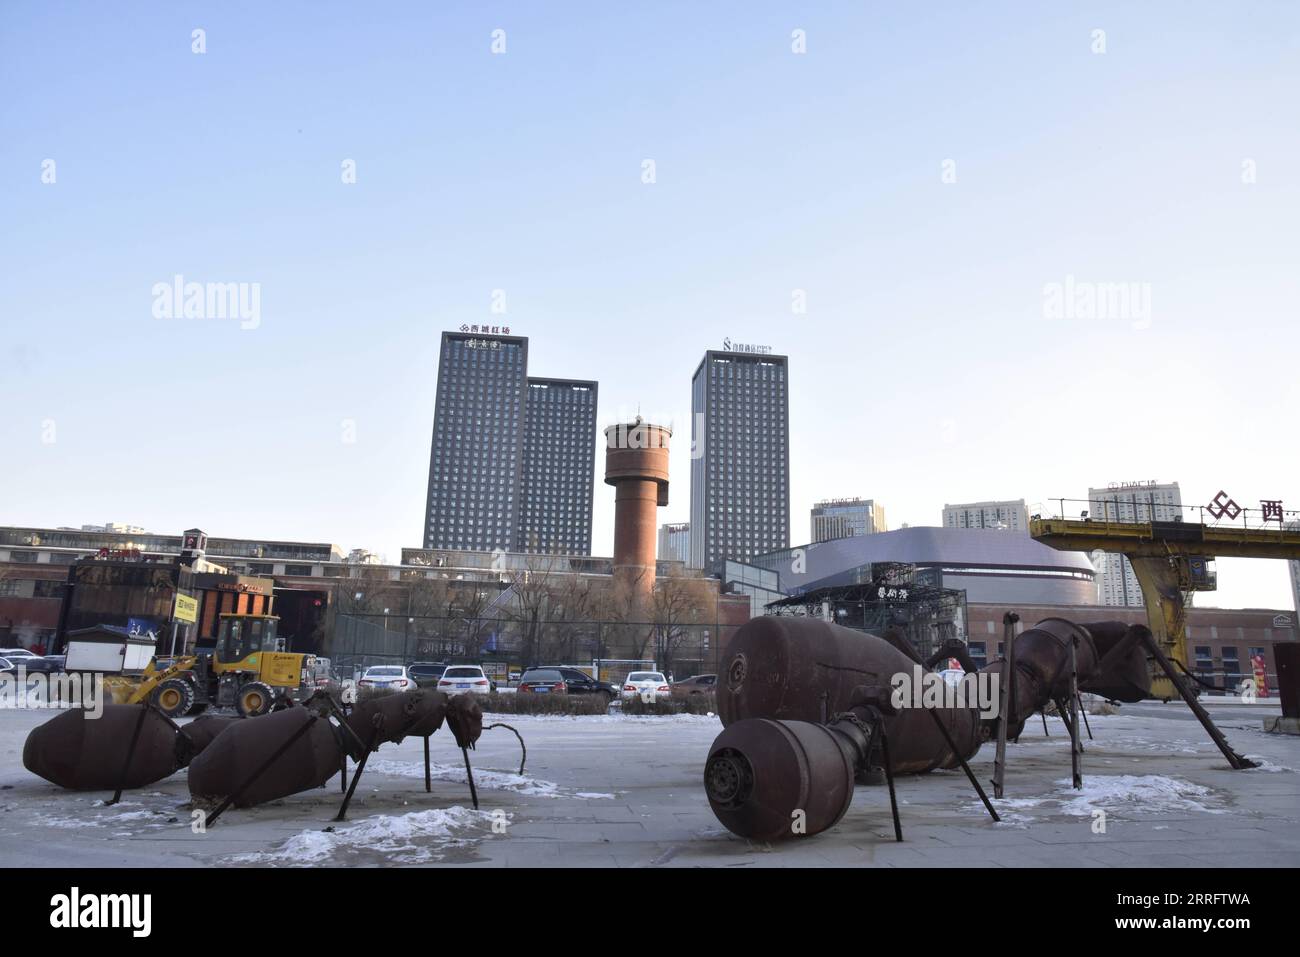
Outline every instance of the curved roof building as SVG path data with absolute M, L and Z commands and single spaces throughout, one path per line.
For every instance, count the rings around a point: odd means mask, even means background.
M 845 538 L 767 553 L 754 558 L 751 563 L 778 572 L 781 590 L 791 595 L 826 586 L 857 584 L 871 581 L 871 564 L 895 561 L 915 565 L 918 570 L 931 570 L 933 585 L 966 591 L 969 603 L 1096 605 L 1095 567 L 1084 553 L 1053 550 L 1024 534 L 993 530 L 932 527 L 911 527 L 883 533 Z

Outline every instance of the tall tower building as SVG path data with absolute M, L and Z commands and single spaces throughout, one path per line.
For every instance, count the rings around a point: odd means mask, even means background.
M 591 381 L 529 378 L 524 408 L 524 423 L 519 522 L 514 550 L 539 554 L 589 555 L 591 551 L 591 529 L 597 401 L 597 383 Z
M 639 415 L 634 422 L 609 426 L 606 430 L 606 483 L 615 486 L 615 523 L 612 577 L 616 596 L 626 602 L 625 607 L 635 618 L 648 610 L 653 596 L 656 576 L 655 535 L 657 509 L 668 504 L 669 444 L 672 432 L 668 427 L 647 423 Z
M 670 523 L 659 526 L 657 556 L 661 560 L 679 561 L 689 565 L 691 559 L 690 550 L 690 522 Z
M 691 567 L 708 568 L 721 559 L 749 560 L 752 556 L 790 547 L 788 397 L 788 358 L 768 353 L 765 347 L 736 346 L 734 351 L 707 351 L 692 379 Z
M 462 331 L 442 333 L 423 541 L 426 549 L 515 550 L 565 554 L 589 554 L 595 442 L 596 382 L 527 378 L 528 338 L 499 333 L 500 327 L 462 327 Z
M 1177 483 L 1161 484 L 1150 482 L 1114 483 L 1106 488 L 1089 488 L 1089 517 L 1095 521 L 1140 522 L 1182 520 L 1181 491 Z M 1139 584 L 1128 560 L 1119 554 L 1107 552 L 1097 557 L 1101 562 L 1098 584 L 1099 604 L 1121 606 L 1144 606 L 1144 601 Z
M 949 505 L 945 504 L 942 515 L 942 525 L 947 528 L 975 528 L 1028 533 L 1028 512 L 1024 499 L 1018 500 L 990 501 Z
M 870 499 L 848 498 L 826 500 L 816 503 L 811 510 L 811 542 L 816 543 L 860 535 L 872 534 L 888 530 L 883 507 Z

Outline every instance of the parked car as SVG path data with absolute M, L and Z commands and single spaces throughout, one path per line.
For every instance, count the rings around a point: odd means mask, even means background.
M 661 672 L 641 671 L 630 672 L 622 685 L 621 698 L 628 699 L 638 697 L 645 691 L 652 691 L 657 696 L 671 694 L 671 689 L 665 676 Z
M 565 684 L 567 693 L 574 694 L 581 694 L 604 695 L 606 705 L 618 695 L 618 689 L 607 682 L 599 681 L 579 669 L 565 666 L 547 666 L 546 670 L 557 670 Z
M 707 674 L 691 677 L 675 682 L 670 685 L 672 696 L 677 697 L 689 697 L 695 695 L 707 694 L 716 690 L 717 674 Z
M 406 667 L 402 666 L 372 666 L 367 669 L 358 682 L 359 688 L 387 689 L 397 691 L 414 690 L 417 686 L 415 680 L 410 676 Z
M 29 650 L 21 648 L 0 648 L 0 655 L 14 661 L 21 658 L 25 659 L 39 657 Z
M 448 665 L 442 663 L 422 662 L 415 662 L 408 667 L 408 671 L 416 681 L 419 687 L 436 687 Z
M 16 667 L 8 657 L 0 657 L 0 674 L 10 674 L 16 672 Z
M 53 674 L 63 672 L 66 656 L 47 656 L 26 658 L 20 659 L 29 674 L 41 673 L 46 674 Z
M 437 690 L 450 695 L 469 693 L 488 694 L 491 689 L 491 683 L 480 665 L 453 665 L 447 667 L 437 682 Z
M 567 684 L 559 669 L 551 668 L 547 669 L 528 669 L 522 673 L 517 688 L 517 693 L 521 694 L 538 693 L 567 693 Z

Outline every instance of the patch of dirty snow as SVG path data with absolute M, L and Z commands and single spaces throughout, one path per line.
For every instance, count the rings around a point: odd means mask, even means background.
M 1262 756 L 1257 754 L 1246 754 L 1246 758 L 1257 763 L 1258 767 L 1251 769 L 1244 769 L 1265 772 L 1287 772 L 1294 773 L 1294 769 L 1289 767 L 1277 764 Z
M 398 815 L 378 815 L 350 825 L 324 830 L 307 830 L 289 838 L 274 851 L 239 854 L 228 859 L 229 863 L 304 866 L 330 861 L 339 855 L 362 851 L 378 852 L 394 863 L 413 864 L 439 860 L 446 849 L 468 845 L 485 831 L 489 832 L 495 818 L 492 813 L 455 806 L 445 809 L 431 809 Z
M 583 799 L 616 799 L 614 794 L 599 792 L 570 792 L 553 782 L 505 771 L 474 767 L 473 772 L 475 786 L 480 790 L 500 790 L 523 795 L 553 798 L 572 797 Z M 403 761 L 384 759 L 378 759 L 367 762 L 366 770 L 396 776 L 424 780 L 424 761 Z M 467 784 L 465 769 L 460 765 L 430 764 L 430 777 L 434 780 Z
M 104 799 L 95 799 L 90 804 L 92 811 L 78 817 L 68 817 L 52 814 L 37 814 L 32 823 L 38 826 L 69 829 L 92 827 L 119 827 L 127 823 L 145 822 L 152 827 L 165 827 L 176 823 L 179 815 L 175 809 L 147 809 L 140 802 L 124 801 L 109 806 Z
M 1011 812 L 1039 808 L 1056 813 L 1091 817 L 1098 809 L 1109 813 L 1128 812 L 1139 815 L 1154 815 L 1195 811 L 1214 814 L 1226 813 L 1218 796 L 1209 788 L 1187 781 L 1160 775 L 1084 775 L 1084 788 L 1079 792 L 1073 788 L 1071 779 L 1057 780 L 1057 790 L 1053 795 L 1041 797 L 992 799 L 995 807 L 1003 817 L 1005 809 Z M 965 806 L 967 810 L 986 813 L 983 804 L 976 802 Z
M 524 795 L 548 797 L 560 797 L 560 788 L 556 783 L 513 773 L 475 767 L 473 771 L 475 786 L 481 790 L 501 790 Z M 396 776 L 424 779 L 424 761 L 402 761 L 387 759 L 378 759 L 367 762 L 366 770 Z M 465 768 L 460 765 L 430 764 L 430 776 L 432 780 L 461 783 L 468 787 Z

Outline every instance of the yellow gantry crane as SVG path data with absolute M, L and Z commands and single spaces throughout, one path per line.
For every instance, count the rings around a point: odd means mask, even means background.
M 1057 550 L 1120 553 L 1129 560 L 1142 592 L 1152 634 L 1165 655 L 1187 671 L 1185 593 L 1216 588 L 1216 582 L 1208 564 L 1218 557 L 1300 559 L 1300 529 L 1295 522 L 1264 521 L 1251 528 L 1247 510 L 1235 509 L 1242 521 L 1208 524 L 1203 521 L 1119 521 L 1089 517 L 1085 511 L 1078 519 L 1031 517 L 1029 532 L 1033 538 Z M 1153 666 L 1152 697 L 1169 700 L 1179 694 L 1163 671 Z

